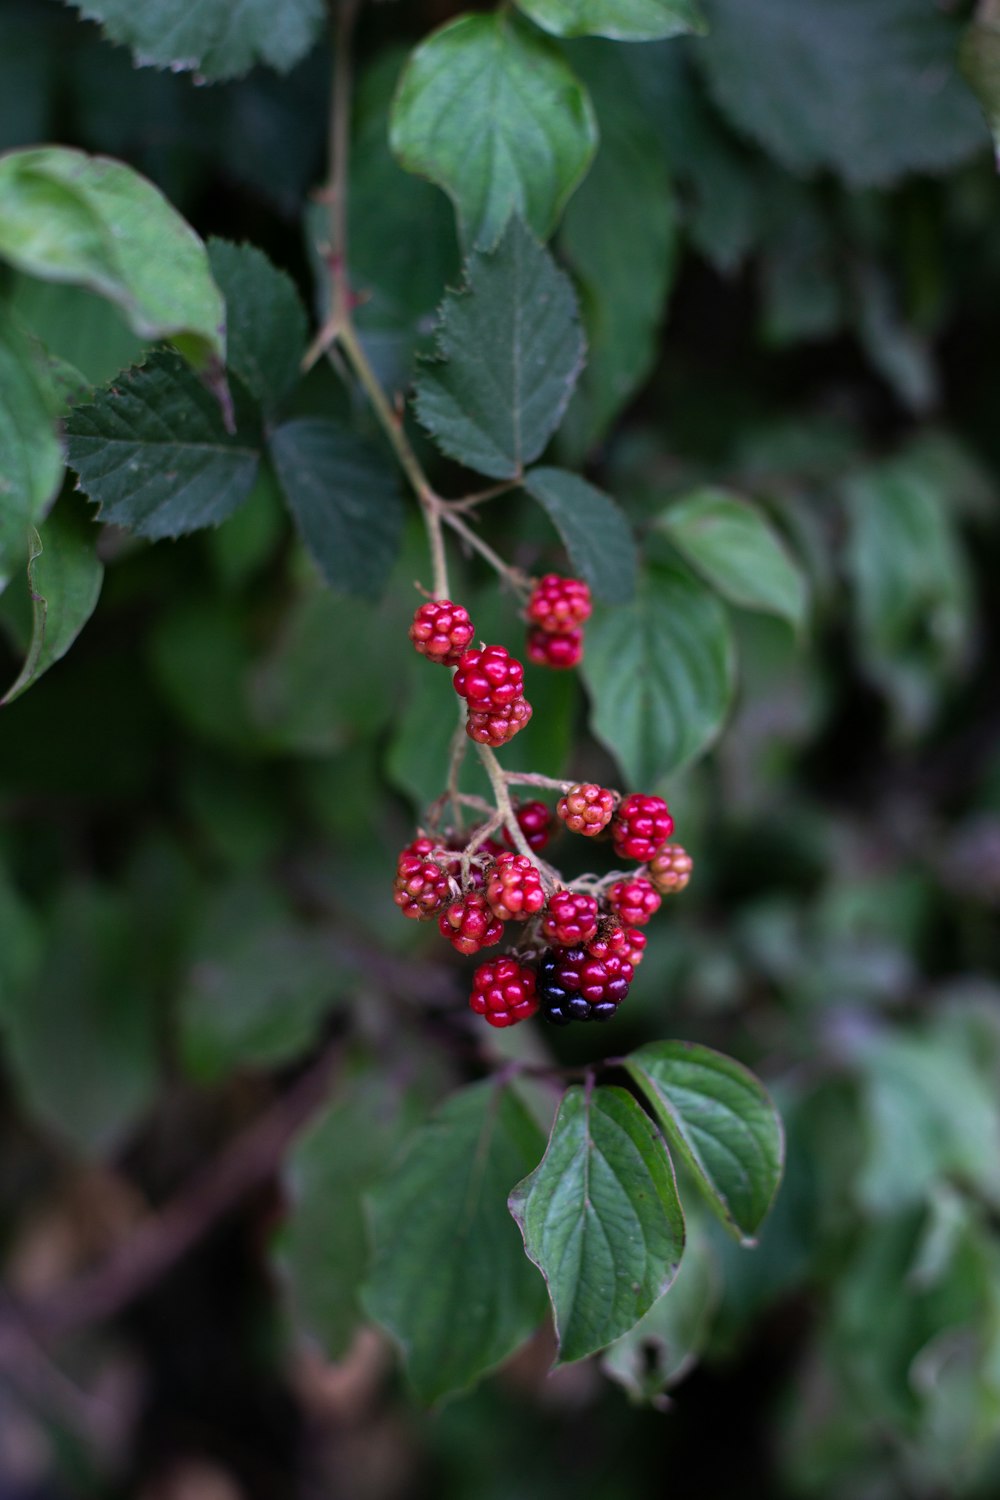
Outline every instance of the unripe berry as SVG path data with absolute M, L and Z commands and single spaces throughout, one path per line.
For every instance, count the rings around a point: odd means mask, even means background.
M 592 610 L 589 586 L 581 580 L 549 573 L 536 583 L 526 608 L 526 618 L 543 631 L 558 634 L 574 631 L 590 617 Z
M 661 898 L 648 879 L 638 877 L 631 880 L 619 881 L 611 886 L 607 894 L 608 905 L 621 919 L 626 926 L 635 927 L 645 925 L 661 906 Z
M 693 869 L 693 859 L 680 845 L 668 844 L 663 846 L 649 863 L 649 877 L 655 888 L 664 896 L 677 893 L 685 888 L 689 882 Z
M 393 898 L 405 917 L 413 919 L 428 919 L 434 916 L 450 898 L 451 888 L 448 874 L 425 853 L 414 852 L 415 848 L 427 843 L 434 848 L 430 840 L 417 840 L 415 845 L 403 850 L 398 859 Z
M 614 792 L 592 783 L 575 784 L 557 803 L 557 814 L 571 831 L 588 836 L 596 836 L 609 824 L 614 814 L 617 799 Z
M 447 600 L 429 600 L 417 608 L 408 632 L 416 650 L 430 660 L 447 665 L 456 665 L 461 655 L 469 646 L 475 634 L 473 625 L 466 609 Z
M 582 946 L 565 950 L 549 951 L 543 956 L 538 977 L 538 996 L 544 1017 L 555 1025 L 566 1025 L 572 1021 L 609 1020 L 627 995 L 633 974 L 632 964 L 615 953 L 603 959 L 593 958 Z
M 538 869 L 526 856 L 505 852 L 498 856 L 488 875 L 486 898 L 494 914 L 502 921 L 524 921 L 541 910 L 545 903 L 545 896 Z
M 528 631 L 526 649 L 529 661 L 534 665 L 557 670 L 571 669 L 578 665 L 583 655 L 583 631 L 578 629 L 560 633 L 549 633 L 538 627 L 532 627 Z
M 493 644 L 479 649 L 469 649 L 461 653 L 453 680 L 455 691 L 467 700 L 470 713 L 489 710 L 502 711 L 523 697 L 523 665 L 509 654 L 505 646 Z
M 623 950 L 623 956 L 631 963 L 633 970 L 637 969 L 642 961 L 647 941 L 647 934 L 638 928 L 625 928 L 624 932 L 625 938 L 625 946 Z
M 542 923 L 543 934 L 550 943 L 568 947 L 585 944 L 596 935 L 598 927 L 598 903 L 593 896 L 562 889 L 552 893 Z
M 539 801 L 531 801 L 518 806 L 515 810 L 516 819 L 529 847 L 534 852 L 540 852 L 550 841 L 552 829 L 552 815 L 547 805 Z M 503 839 L 510 849 L 514 847 L 509 831 L 504 830 Z
M 459 900 L 451 903 L 439 917 L 439 930 L 460 953 L 470 957 L 481 949 L 498 943 L 503 935 L 503 923 L 494 914 L 482 894 L 472 893 Z
M 496 709 L 472 710 L 471 703 L 467 716 L 466 733 L 474 742 L 498 748 L 509 742 L 529 721 L 532 715 L 532 705 L 522 696 L 503 708 Z
M 629 941 L 624 927 L 615 915 L 604 918 L 599 924 L 597 934 L 585 944 L 587 953 L 591 957 L 602 960 L 613 955 L 629 958 Z
M 469 1001 L 471 1009 L 494 1027 L 505 1027 L 516 1024 L 536 1013 L 539 1004 L 536 989 L 536 976 L 534 970 L 508 957 L 503 957 L 477 968 L 473 978 L 473 986 Z
M 633 794 L 621 802 L 612 824 L 612 833 L 616 855 L 643 863 L 651 860 L 673 832 L 674 823 L 666 803 L 661 797 L 644 794 Z

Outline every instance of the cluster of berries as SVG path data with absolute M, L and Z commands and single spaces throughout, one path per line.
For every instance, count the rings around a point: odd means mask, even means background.
M 663 799 L 639 793 L 621 800 L 614 792 L 591 783 L 570 787 L 557 805 L 557 817 L 570 830 L 587 837 L 611 836 L 616 854 L 641 866 L 636 872 L 606 878 L 591 890 L 545 889 L 542 872 L 532 859 L 487 839 L 477 844 L 474 860 L 464 860 L 468 876 L 462 884 L 463 855 L 443 840 L 420 836 L 399 857 L 393 897 L 405 916 L 420 919 L 436 918 L 442 935 L 468 957 L 501 942 L 507 924 L 524 924 L 518 951 L 481 965 L 475 972 L 469 1006 L 495 1027 L 508 1027 L 540 1011 L 552 1024 L 609 1019 L 626 996 L 647 941 L 642 929 L 659 908 L 663 897 L 685 888 L 693 863 L 681 846 L 669 843 L 674 822 Z M 553 816 L 544 803 L 534 801 L 517 808 L 518 824 L 533 853 L 545 847 L 553 831 Z
M 452 679 L 455 690 L 467 703 L 466 733 L 475 742 L 497 748 L 507 743 L 531 718 L 532 708 L 524 695 L 524 668 L 502 645 L 492 644 L 476 648 L 471 645 L 475 631 L 467 610 L 449 600 L 430 600 L 418 607 L 409 631 L 410 638 L 418 652 L 428 659 L 456 669 Z
M 583 626 L 592 613 L 590 590 L 584 581 L 551 573 L 541 578 L 535 585 L 525 608 L 525 617 L 528 623 L 527 648 L 528 659 L 533 665 L 557 669 L 568 669 L 577 666 L 583 655 Z

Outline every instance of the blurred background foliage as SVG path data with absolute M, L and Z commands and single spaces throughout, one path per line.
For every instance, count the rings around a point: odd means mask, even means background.
M 741 1253 L 700 1222 L 675 1291 L 606 1358 L 544 1378 L 552 1350 L 540 1337 L 472 1395 L 423 1414 L 357 1306 L 368 1253 L 361 1198 L 432 1104 L 482 1069 L 462 1000 L 468 974 L 391 906 L 391 866 L 420 805 L 439 792 L 449 732 L 404 641 L 415 579 L 428 575 L 416 522 L 382 604 L 349 602 L 318 589 L 264 471 L 246 508 L 215 531 L 154 547 L 108 530 L 101 604 L 73 652 L 0 718 L 0 1247 L 8 1290 L 51 1309 L 56 1344 L 42 1348 L 0 1311 L 0 1483 L 4 1496 L 370 1497 L 547 1495 L 569 1485 L 582 1500 L 654 1495 L 841 1500 L 995 1496 L 1000 1488 L 1000 650 L 997 379 L 991 349 L 1000 335 L 1000 201 L 987 127 L 954 62 L 970 7 L 911 0 L 706 0 L 707 37 L 625 47 L 592 39 L 561 44 L 595 101 L 603 143 L 553 242 L 581 289 L 592 355 L 556 449 L 617 497 L 655 560 L 669 502 L 705 484 L 754 498 L 805 565 L 813 605 L 803 626 L 733 608 L 739 682 L 714 750 L 660 782 L 697 869 L 691 889 L 658 925 L 615 1037 L 617 1051 L 664 1034 L 704 1041 L 743 1059 L 766 1079 L 784 1111 L 789 1151 L 786 1181 L 755 1253 Z M 323 178 L 329 58 L 320 45 L 294 68 L 215 84 L 143 67 L 53 0 L 7 0 L 0 14 L 0 147 L 55 140 L 123 158 L 156 182 L 199 232 L 260 245 L 314 306 L 310 193 Z M 396 167 L 387 146 L 386 110 L 405 51 L 456 10 L 447 0 L 413 0 L 362 14 L 352 187 L 352 266 L 367 349 L 389 385 L 402 386 L 460 256 L 444 195 Z M 89 381 L 103 382 L 137 355 L 136 340 L 94 299 L 7 275 L 21 317 Z M 531 671 L 535 718 L 506 763 L 622 784 L 578 683 Z M 150 1207 L 173 1203 L 205 1162 L 219 1166 L 223 1209 L 129 1296 L 119 1280 L 81 1286 Z M 490 509 L 484 534 L 521 567 L 559 565 L 548 524 L 521 498 Z M 281 1103 L 327 1037 L 345 1044 L 332 1098 L 287 1151 Z M 510 639 L 517 617 L 476 560 L 463 561 L 459 597 Z M 4 670 L 17 677 L 29 599 L 19 578 L 3 594 Z M 295 396 L 300 414 L 346 409 L 336 375 L 319 367 Z M 240 1151 L 261 1121 L 264 1169 L 240 1177 Z M 588 1035 L 556 1038 L 565 1062 L 592 1056 Z

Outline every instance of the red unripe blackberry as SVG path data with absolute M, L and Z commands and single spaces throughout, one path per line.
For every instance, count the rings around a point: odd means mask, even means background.
M 503 923 L 494 914 L 483 895 L 472 893 L 450 904 L 439 917 L 439 930 L 460 953 L 470 957 L 481 949 L 498 943 L 503 935 Z
M 409 631 L 409 636 L 416 650 L 429 659 L 447 665 L 456 665 L 461 655 L 469 646 L 475 633 L 468 611 L 463 607 L 448 600 L 429 600 L 416 609 Z
M 629 942 L 624 928 L 617 917 L 611 916 L 603 919 L 599 924 L 597 934 L 584 945 L 590 957 L 602 960 L 612 955 L 629 958 Z
M 649 877 L 655 888 L 664 896 L 676 893 L 684 889 L 689 882 L 693 869 L 693 859 L 680 845 L 668 844 L 661 848 L 649 863 Z
M 632 964 L 615 953 L 603 959 L 591 957 L 583 946 L 560 951 L 549 950 L 542 958 L 538 979 L 538 997 L 544 1017 L 554 1024 L 565 1025 L 572 1021 L 608 1021 L 627 995 L 633 975 Z
M 584 944 L 597 935 L 598 925 L 598 902 L 593 896 L 562 889 L 553 893 L 549 900 L 542 923 L 543 934 L 550 943 L 567 947 Z
M 451 888 L 448 873 L 423 853 L 413 852 L 414 848 L 432 842 L 427 840 L 416 840 L 414 846 L 403 850 L 398 859 L 393 898 L 405 917 L 416 919 L 430 919 L 450 900 Z
M 590 590 L 587 584 L 581 580 L 550 573 L 541 578 L 535 585 L 525 611 L 527 620 L 545 632 L 559 634 L 574 631 L 590 617 L 592 610 Z
M 518 806 L 515 810 L 516 819 L 529 847 L 534 852 L 540 852 L 549 842 L 552 830 L 552 815 L 547 805 L 539 801 L 531 801 Z M 509 833 L 505 830 L 503 834 L 504 841 L 510 848 L 514 847 Z
M 622 955 L 631 963 L 633 970 L 637 969 L 642 961 L 647 941 L 647 935 L 638 928 L 625 928 L 624 932 L 626 940 Z
M 532 706 L 524 697 L 515 700 L 504 708 L 498 709 L 472 710 L 471 701 L 467 717 L 466 733 L 474 742 L 498 748 L 509 742 L 528 722 L 533 714 Z
M 583 631 L 578 629 L 560 633 L 549 633 L 534 625 L 528 632 L 526 646 L 527 658 L 534 665 L 557 670 L 571 669 L 578 665 L 583 655 Z
M 502 711 L 523 697 L 523 665 L 509 654 L 506 647 L 494 644 L 478 649 L 469 649 L 461 653 L 453 680 L 455 691 L 467 700 L 470 712 L 487 710 Z
M 612 833 L 616 855 L 643 863 L 651 860 L 673 832 L 674 823 L 666 803 L 661 797 L 644 794 L 632 794 L 621 803 L 612 823 Z
M 517 1023 L 536 1013 L 539 1004 L 536 988 L 536 976 L 534 970 L 508 957 L 502 957 L 479 967 L 474 974 L 470 1006 L 475 1013 L 483 1016 L 491 1026 L 506 1027 Z
M 538 913 L 545 904 L 545 894 L 538 869 L 528 857 L 504 851 L 497 858 L 488 875 L 486 898 L 494 914 L 502 921 L 523 921 Z
M 604 830 L 613 817 L 617 800 L 614 792 L 592 783 L 575 784 L 558 802 L 556 811 L 559 817 L 571 831 L 588 836 L 595 836 Z
M 607 893 L 608 904 L 627 927 L 644 926 L 662 905 L 662 899 L 649 880 L 638 877 L 631 880 L 619 881 L 612 885 Z

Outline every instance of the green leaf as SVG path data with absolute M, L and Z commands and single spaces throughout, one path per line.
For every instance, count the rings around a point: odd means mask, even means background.
M 563 414 L 583 364 L 584 342 L 571 283 L 523 224 L 515 218 L 493 252 L 473 252 L 468 264 L 466 287 L 459 293 L 448 293 L 442 306 L 437 333 L 438 358 L 421 366 L 416 385 L 416 412 L 445 453 L 483 474 L 498 478 L 513 478 L 540 455 Z
M 967 647 L 972 623 L 968 570 L 954 521 L 934 480 L 919 463 L 899 458 L 858 473 L 843 485 L 848 521 L 846 564 L 852 581 L 856 632 L 867 671 L 890 697 L 903 726 L 913 731 L 927 725 L 941 696 L 951 687 Z
M 41 522 L 58 492 L 63 477 L 63 455 L 55 427 L 55 400 L 49 379 L 37 351 L 2 307 L 0 307 L 0 590 L 28 552 L 29 528 Z
M 785 1150 L 781 1120 L 761 1082 L 741 1064 L 713 1050 L 690 1043 L 669 1041 L 650 1044 L 627 1056 L 624 1066 L 646 1095 L 668 1141 L 689 1169 L 713 1211 L 736 1236 L 749 1244 L 773 1202 L 781 1177 Z
M 546 511 L 562 538 L 575 571 L 590 584 L 596 595 L 609 603 L 626 603 L 634 597 L 636 585 L 637 555 L 632 531 L 624 515 L 611 498 L 573 473 L 553 468 L 536 468 L 525 476 L 524 488 Z
M 979 101 L 995 143 L 1000 142 L 1000 7 L 995 0 L 980 0 L 974 18 L 964 32 L 960 50 L 960 64 L 962 71 Z
M 96 554 L 97 528 L 70 506 L 57 508 L 32 536 L 28 566 L 28 582 L 33 608 L 33 629 L 24 668 L 0 702 L 10 704 L 68 651 L 96 607 L 103 578 L 103 566 Z
M 651 568 L 640 580 L 638 595 L 632 604 L 596 613 L 589 625 L 582 670 L 592 701 L 591 723 L 595 734 L 616 757 L 632 784 L 646 787 L 695 758 L 715 740 L 727 714 L 734 687 L 734 648 L 724 609 L 716 597 L 679 567 Z
M 101 519 L 151 538 L 178 536 L 222 521 L 247 498 L 255 482 L 259 459 L 256 439 L 226 432 L 217 403 L 175 354 L 156 353 L 143 365 L 130 370 L 91 403 L 73 407 L 66 424 L 69 462 L 79 475 L 79 486 L 100 508 Z
M 785 618 L 797 630 L 802 628 L 806 620 L 807 598 L 805 578 L 776 529 L 757 508 L 739 496 L 723 489 L 706 488 L 693 491 L 663 512 L 657 523 L 690 563 L 729 603 Z
M 536 1162 L 544 1144 L 542 1134 L 514 1092 L 488 1080 L 452 1095 L 431 1122 L 416 1133 L 393 1175 L 373 1193 L 374 1262 L 363 1300 L 369 1312 L 388 1329 L 406 1353 L 409 1377 L 420 1399 L 428 1403 L 468 1388 L 516 1349 L 542 1320 L 545 1304 L 544 1287 L 525 1259 L 505 1203 L 512 1186 Z
M 239 245 L 215 238 L 207 246 L 212 273 L 226 301 L 227 364 L 264 408 L 273 408 L 299 379 L 301 362 L 306 346 L 307 325 L 305 311 L 291 277 L 271 264 L 265 254 L 249 244 Z
M 754 138 L 791 171 L 804 174 L 831 168 L 851 186 L 889 185 L 908 172 L 944 171 L 983 147 L 986 134 L 971 97 L 958 75 L 955 58 L 960 31 L 958 19 L 921 0 L 754 0 L 704 0 L 710 30 L 697 52 L 716 103 L 736 126 Z
M 437 182 L 455 202 L 464 238 L 472 245 L 493 245 L 512 216 L 519 215 L 544 239 L 553 229 L 569 196 L 587 170 L 597 144 L 597 127 L 588 96 L 556 48 L 504 8 L 494 13 L 461 16 L 432 35 L 414 51 L 402 77 L 391 115 L 391 145 L 404 168 Z
M 658 328 L 678 258 L 680 226 L 665 150 L 650 122 L 621 49 L 601 42 L 574 46 L 570 56 L 590 89 L 601 124 L 601 143 L 592 167 L 567 207 L 559 242 L 579 279 L 589 349 L 587 365 L 574 396 L 561 437 L 574 457 L 586 454 L 649 374 L 656 360 Z
M 225 311 L 222 296 L 213 281 L 204 245 L 156 187 L 125 164 L 60 146 L 10 152 L 0 158 L 0 257 L 38 278 L 88 287 L 120 306 L 134 334 L 145 340 L 170 340 L 182 355 L 214 381 L 224 395 Z
M 270 451 L 277 477 L 304 543 L 331 589 L 372 599 L 379 595 L 390 573 L 400 545 L 404 513 L 397 478 L 379 453 L 349 429 L 326 418 L 302 418 L 283 424 L 270 437 Z
M 637 42 L 672 37 L 683 33 L 704 32 L 705 24 L 696 0 L 517 0 L 520 9 L 544 30 L 561 37 L 600 36 L 617 41 Z
M 227 79 L 246 72 L 258 62 L 269 64 L 283 73 L 304 57 L 321 35 L 325 13 L 324 0 L 243 0 L 234 8 L 231 0 L 68 0 L 86 19 L 99 22 L 109 40 L 132 48 L 137 66 L 169 67 L 172 72 L 191 70 L 210 80 Z
M 40 341 L 49 355 L 78 371 L 84 382 L 84 400 L 91 387 L 105 385 L 123 369 L 141 360 L 145 346 L 130 329 L 119 307 L 114 303 L 83 287 L 43 280 L 9 269 L 7 287 L 9 305 L 22 325 Z
M 563 1096 L 542 1163 L 510 1195 L 510 1210 L 521 1229 L 526 1253 L 544 1275 L 555 1317 L 560 1363 L 582 1359 L 626 1333 L 666 1290 L 675 1277 L 684 1248 L 684 1221 L 668 1154 L 650 1119 L 624 1090 L 604 1087 L 592 1090 L 574 1086 Z

